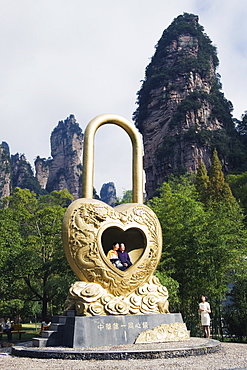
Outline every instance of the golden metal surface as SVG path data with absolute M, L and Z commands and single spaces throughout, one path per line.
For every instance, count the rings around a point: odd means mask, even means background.
M 161 253 L 161 245 L 162 241 L 160 224 L 154 212 L 147 206 L 140 204 L 124 204 L 113 208 L 103 202 L 84 198 L 74 201 L 67 210 L 64 220 L 64 242 L 66 255 L 71 267 L 80 280 L 97 283 L 108 289 L 110 293 L 117 295 L 126 295 L 133 291 L 141 284 L 145 283 L 154 272 L 160 259 Z M 105 256 L 120 232 L 121 239 L 125 239 L 126 249 L 131 255 L 133 265 L 126 270 L 122 271 L 115 267 Z M 131 240 L 126 239 L 129 231 L 132 236 Z M 105 233 L 109 234 L 105 239 Z
M 103 315 L 140 313 L 161 313 L 168 312 L 168 293 L 165 287 L 162 287 L 153 274 L 160 260 L 162 249 L 162 232 L 158 219 L 152 210 L 143 204 L 143 184 L 142 143 L 139 133 L 133 124 L 119 116 L 108 114 L 97 117 L 90 122 L 85 131 L 83 165 L 83 198 L 75 201 L 68 207 L 63 220 L 63 242 L 66 255 L 70 266 L 81 281 L 74 284 L 69 291 L 66 308 L 75 307 L 78 315 Z M 132 171 L 133 181 L 133 203 L 120 205 L 114 208 L 101 201 L 93 199 L 94 136 L 98 128 L 107 123 L 115 124 L 123 128 L 131 138 L 133 149 L 133 167 Z M 115 267 L 106 257 L 114 242 L 124 242 L 133 264 L 123 272 Z
M 84 136 L 83 161 L 82 198 L 93 198 L 94 172 L 94 137 L 99 127 L 106 124 L 115 124 L 123 128 L 128 134 L 132 143 L 133 152 L 132 158 L 133 162 L 132 169 L 132 177 L 133 203 L 143 203 L 143 148 L 140 134 L 132 123 L 120 116 L 113 114 L 104 114 L 96 117 L 90 121 L 85 131 Z

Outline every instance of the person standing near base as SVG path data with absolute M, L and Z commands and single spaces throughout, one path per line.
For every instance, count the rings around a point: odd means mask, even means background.
M 210 317 L 209 313 L 211 313 L 210 305 L 207 301 L 208 299 L 206 295 L 202 295 L 201 299 L 202 301 L 203 302 L 199 303 L 199 307 L 198 312 L 200 313 L 201 317 L 201 324 L 203 329 L 204 337 L 206 338 L 210 338 Z

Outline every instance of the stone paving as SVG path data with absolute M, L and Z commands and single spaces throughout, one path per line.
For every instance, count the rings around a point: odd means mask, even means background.
M 25 358 L 15 357 L 10 354 L 11 350 L 9 347 L 0 349 L 0 369 L 14 369 L 23 370 L 32 369 L 37 370 L 42 369 L 63 370 L 92 369 L 103 370 L 122 369 L 131 370 L 136 369 L 140 370 L 153 369 L 182 369 L 187 370 L 191 369 L 216 370 L 226 370 L 230 369 L 235 370 L 247 370 L 247 344 L 231 343 L 221 343 L 221 350 L 217 351 L 217 352 L 204 355 L 174 358 L 143 360 L 106 360 L 102 361 L 90 360 L 74 360 L 52 359 L 45 359 Z

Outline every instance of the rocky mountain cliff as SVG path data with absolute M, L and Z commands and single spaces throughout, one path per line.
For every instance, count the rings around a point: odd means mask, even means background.
M 116 191 L 115 184 L 112 182 L 108 182 L 110 183 L 104 183 L 101 188 L 100 193 L 100 199 L 104 202 L 113 207 L 115 206 L 117 198 L 116 195 Z
M 27 188 L 38 194 L 59 190 L 68 189 L 75 199 L 81 197 L 82 171 L 82 161 L 83 133 L 76 120 L 74 115 L 70 115 L 67 119 L 59 122 L 52 132 L 50 140 L 51 144 L 51 157 L 47 159 L 37 156 L 35 163 L 35 168 L 36 174 L 34 175 L 31 166 L 26 160 L 25 155 L 21 154 L 10 155 L 8 144 L 4 142 L 0 145 L 0 198 L 9 196 L 14 188 L 18 186 L 22 188 Z
M 68 189 L 75 199 L 81 198 L 82 176 L 82 161 L 83 133 L 76 120 L 74 115 L 70 115 L 66 120 L 57 122 L 58 124 L 51 133 L 50 141 L 51 145 L 51 157 L 47 159 L 37 156 L 35 163 L 35 176 L 30 165 L 23 154 L 10 155 L 9 147 L 7 143 L 3 142 L 0 146 L 0 199 L 7 196 L 11 195 L 12 190 L 17 186 L 23 188 L 27 188 L 38 194 L 50 192 L 54 190 L 59 190 Z M 116 190 L 114 182 L 103 184 L 100 194 L 100 198 L 94 190 L 94 197 L 114 206 L 116 202 Z
M 2 198 L 10 195 L 11 189 L 11 164 L 9 147 L 7 143 L 3 141 L 0 145 L 0 198 Z
M 75 200 L 81 197 L 82 156 L 83 140 L 83 133 L 76 120 L 74 115 L 70 115 L 66 120 L 59 122 L 52 132 L 50 140 L 51 146 L 51 159 L 46 159 L 37 157 L 35 161 L 36 176 L 42 188 L 50 192 L 54 190 L 62 190 L 67 188 L 74 197 Z
M 19 155 L 17 152 L 15 155 L 10 155 L 9 147 L 7 143 L 3 142 L 0 146 L 0 199 L 10 195 L 12 191 L 15 187 L 28 188 L 32 190 L 37 193 L 40 193 L 41 189 L 40 185 L 38 181 L 34 176 L 31 166 L 27 161 L 24 154 Z
M 216 49 L 204 31 L 203 27 L 199 25 L 197 16 L 185 13 L 175 19 L 172 23 L 164 32 L 156 47 L 156 51 L 150 63 L 146 69 L 145 79 L 138 94 L 138 108 L 134 114 L 135 123 L 143 135 L 144 147 L 144 167 L 146 175 L 146 190 L 148 198 L 156 194 L 156 190 L 167 178 L 171 174 L 179 174 L 196 171 L 201 160 L 209 167 L 212 150 L 216 147 L 225 170 L 230 170 L 236 166 L 237 154 L 233 148 L 239 145 L 231 114 L 232 106 L 224 97 L 216 70 L 218 63 Z

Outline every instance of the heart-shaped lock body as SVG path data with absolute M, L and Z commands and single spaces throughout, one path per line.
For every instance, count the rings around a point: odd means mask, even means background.
M 66 255 L 71 267 L 80 280 L 71 287 L 67 303 L 67 310 L 75 304 L 78 314 L 92 315 L 134 313 L 149 311 L 148 305 L 155 306 L 154 312 L 166 312 L 168 304 L 167 300 L 168 294 L 166 288 L 160 285 L 157 279 L 153 275 L 161 256 L 162 246 L 162 234 L 160 224 L 154 212 L 148 207 L 143 204 L 143 186 L 142 141 L 137 129 L 129 122 L 123 118 L 115 115 L 107 114 L 97 117 L 89 123 L 85 131 L 84 140 L 83 165 L 83 198 L 74 201 L 67 209 L 63 223 L 63 242 Z M 101 201 L 93 199 L 94 138 L 96 132 L 99 127 L 108 123 L 119 125 L 129 134 L 133 147 L 132 186 L 133 184 L 133 203 L 120 205 L 114 208 Z M 123 242 L 133 264 L 124 271 L 119 269 L 106 257 L 114 242 Z

